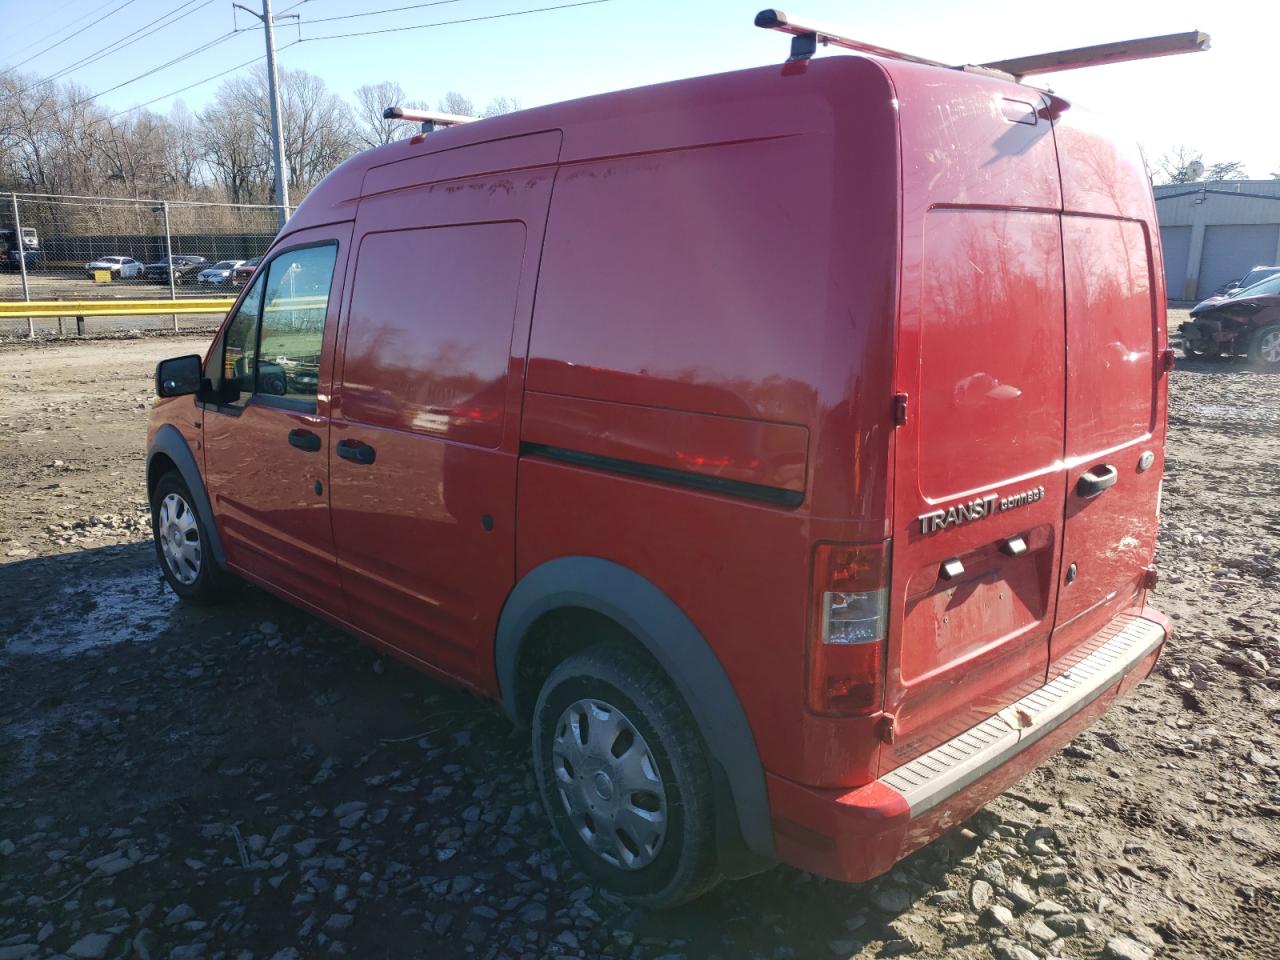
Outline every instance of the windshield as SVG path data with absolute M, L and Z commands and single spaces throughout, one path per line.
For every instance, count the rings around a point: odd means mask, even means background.
M 228 270 L 233 268 L 237 265 L 235 261 L 221 261 L 215 265 L 212 269 L 221 270 Z
M 1250 271 L 1240 282 L 1240 288 L 1228 295 L 1232 297 L 1237 297 L 1242 295 L 1253 286 L 1269 278 L 1280 276 L 1280 270 L 1272 268 L 1260 269 Z
M 1232 298 L 1250 297 L 1263 295 L 1280 294 L 1280 273 L 1274 273 L 1266 279 L 1243 288 L 1231 294 Z

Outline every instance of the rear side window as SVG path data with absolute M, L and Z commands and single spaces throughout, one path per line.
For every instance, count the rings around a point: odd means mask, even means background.
M 314 412 L 325 321 L 336 253 L 336 245 L 327 244 L 287 251 L 270 262 L 263 294 L 262 318 L 257 367 L 256 392 L 261 395 L 285 398 Z
M 342 380 L 342 415 L 351 421 L 427 434 L 491 448 L 500 445 L 515 311 L 525 243 L 525 226 L 517 221 L 453 226 L 370 234 L 361 243 L 350 310 Z

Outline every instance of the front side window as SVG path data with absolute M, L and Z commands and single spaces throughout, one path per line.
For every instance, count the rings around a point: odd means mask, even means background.
M 319 371 L 325 320 L 337 248 L 333 243 L 284 252 L 268 264 L 263 296 L 261 331 L 257 363 L 256 392 L 261 395 L 286 398 L 314 410 L 319 381 Z
M 233 383 L 239 388 L 240 396 L 236 404 L 243 404 L 253 392 L 253 383 L 257 346 L 257 336 L 263 285 L 260 278 L 250 288 L 225 331 L 224 341 L 222 378 L 224 383 Z

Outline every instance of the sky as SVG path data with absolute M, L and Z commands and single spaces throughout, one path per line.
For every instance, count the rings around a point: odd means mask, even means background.
M 757 5 L 737 0 L 606 0 L 562 9 L 460 23 L 442 23 L 560 5 L 574 0 L 329 0 L 274 0 L 277 16 L 287 10 L 301 16 L 276 27 L 280 66 L 315 73 L 345 97 L 361 84 L 397 80 L 411 97 L 435 104 L 447 90 L 458 90 L 480 107 L 497 96 L 515 96 L 527 107 L 613 90 L 777 62 L 786 58 L 787 38 L 752 26 Z M 1280 169 L 1280 129 L 1272 111 L 1280 5 L 1274 0 L 1080 0 L 1051 7 L 1012 0 L 858 2 L 788 0 L 787 12 L 863 40 L 950 63 L 985 61 L 1116 40 L 1199 29 L 1212 35 L 1212 49 L 1204 53 L 1086 69 L 1036 78 L 1065 98 L 1116 118 L 1138 138 L 1151 162 L 1178 144 L 1203 152 L 1206 163 L 1240 160 L 1251 178 L 1264 179 Z M 104 104 L 119 111 L 162 96 L 150 109 L 164 112 L 178 98 L 196 111 L 214 95 L 221 79 L 201 84 L 175 97 L 169 93 L 262 54 L 264 40 L 258 22 L 226 0 L 0 0 L 0 68 L 34 57 L 19 69 L 44 77 L 59 72 L 97 94 L 219 37 L 235 27 L 250 28 L 196 55 L 100 96 Z M 86 64 L 98 50 L 168 12 L 188 15 L 116 54 Z M 420 25 L 439 26 L 340 39 L 319 39 L 327 35 Z M 351 16 L 390 8 L 402 9 L 377 15 Z M 242 0 L 245 6 L 260 8 L 261 0 Z

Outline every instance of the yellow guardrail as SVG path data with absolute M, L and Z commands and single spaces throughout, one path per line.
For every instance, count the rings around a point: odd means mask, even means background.
M 0 302 L 0 319 L 9 317 L 28 318 L 95 317 L 182 314 L 202 314 L 225 313 L 235 302 L 234 298 L 192 298 L 188 299 L 101 300 L 8 301 Z

